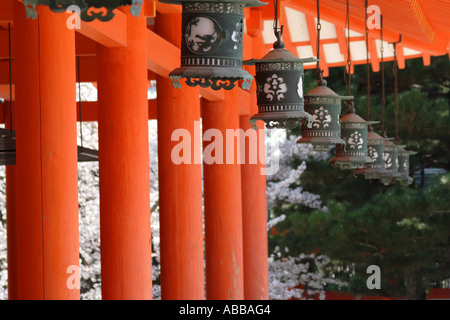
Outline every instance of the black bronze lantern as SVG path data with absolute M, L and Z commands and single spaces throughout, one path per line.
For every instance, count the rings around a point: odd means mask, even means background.
M 368 168 L 375 161 L 367 155 L 368 148 L 367 144 L 368 126 L 379 122 L 374 121 L 366 121 L 355 113 L 353 105 L 353 99 L 349 101 L 350 106 L 349 111 L 341 120 L 341 138 L 347 143 L 344 145 L 338 144 L 335 149 L 336 151 L 336 157 L 330 161 L 333 167 L 341 169 L 359 169 Z
M 399 148 L 398 151 L 398 172 L 400 176 L 397 180 L 400 184 L 400 185 L 405 187 L 413 183 L 413 178 L 409 176 L 410 163 L 409 160 L 410 156 L 413 155 L 417 154 L 417 152 L 405 150 L 404 148 Z
M 36 5 L 48 5 L 53 12 L 64 12 L 72 6 L 78 7 L 80 11 L 80 18 L 84 21 L 91 21 L 95 19 L 103 21 L 110 21 L 114 16 L 114 10 L 121 6 L 131 5 L 130 10 L 131 14 L 139 17 L 143 1 L 144 0 L 110 0 L 106 1 L 102 0 L 23 0 L 27 16 L 27 17 L 35 19 L 37 15 Z
M 395 183 L 397 178 L 401 178 L 398 168 L 399 168 L 399 164 L 398 153 L 399 149 L 403 148 L 405 146 L 397 145 L 390 141 L 391 139 L 386 138 L 384 143 L 385 147 L 384 158 L 386 173 L 381 176 L 385 179 L 386 185 Z
M 368 131 L 367 142 L 368 147 L 367 154 L 373 161 L 373 163 L 366 165 L 364 169 L 359 169 L 355 171 L 355 174 L 363 174 L 365 178 L 369 180 L 378 179 L 384 184 L 388 184 L 391 182 L 391 178 L 387 177 L 387 171 L 385 168 L 384 154 L 385 146 L 385 142 L 386 138 L 381 137 L 381 136 L 372 130 L 374 129 L 370 126 Z
M 257 85 L 257 95 L 258 113 L 251 118 L 252 127 L 256 128 L 256 121 L 260 120 L 264 121 L 268 129 L 279 128 L 293 128 L 300 124 L 302 119 L 306 118 L 307 126 L 311 128 L 313 121 L 313 116 L 304 111 L 303 82 L 303 63 L 316 61 L 318 60 L 311 58 L 301 60 L 284 48 L 284 44 L 281 38 L 282 31 L 278 31 L 276 35 L 278 40 L 274 44 L 272 50 L 261 59 L 254 59 L 244 62 L 248 65 L 255 65 L 256 74 L 255 78 Z
M 243 80 L 242 88 L 249 89 L 252 81 L 252 76 L 242 68 L 243 42 L 244 8 L 266 5 L 265 3 L 255 0 L 158 0 L 165 3 L 182 5 L 182 30 L 181 53 L 181 67 L 172 71 L 169 76 L 175 88 L 181 88 L 181 79 L 186 79 L 185 83 L 191 87 L 200 86 L 205 88 L 210 87 L 215 90 L 225 89 L 230 90 L 234 88 L 237 81 Z
M 313 120 L 312 127 L 302 126 L 302 136 L 297 143 L 308 143 L 312 144 L 315 151 L 328 151 L 330 146 L 338 144 L 345 144 L 345 141 L 341 139 L 341 126 L 340 122 L 341 106 L 341 101 L 345 100 L 354 99 L 350 96 L 339 96 L 334 91 L 327 87 L 327 82 L 323 79 L 318 81 L 318 86 L 310 91 L 305 97 L 305 101 L 304 108 L 306 113 L 313 115 Z

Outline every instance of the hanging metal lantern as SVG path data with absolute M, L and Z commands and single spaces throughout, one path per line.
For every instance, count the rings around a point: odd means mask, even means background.
M 387 171 L 385 168 L 384 153 L 385 147 L 384 143 L 386 139 L 375 133 L 370 125 L 367 137 L 367 143 L 368 147 L 367 154 L 373 161 L 373 163 L 366 165 L 364 169 L 359 169 L 355 171 L 355 174 L 363 174 L 366 179 L 371 180 L 378 179 L 384 184 L 388 184 L 391 182 L 391 178 L 387 177 Z
M 106 1 L 102 0 L 23 0 L 27 17 L 33 19 L 37 18 L 37 14 L 36 5 L 48 5 L 53 12 L 64 12 L 72 6 L 75 6 L 79 8 L 80 16 L 81 20 L 86 21 L 91 21 L 95 19 L 103 21 L 110 21 L 114 16 L 113 11 L 119 7 L 129 5 L 131 5 L 130 10 L 131 14 L 139 17 L 143 1 L 144 0 L 110 0 Z
M 340 121 L 341 105 L 341 101 L 345 100 L 354 99 L 350 96 L 339 96 L 334 91 L 327 87 L 327 82 L 323 79 L 318 81 L 318 86 L 305 95 L 305 100 L 304 107 L 305 111 L 313 116 L 313 122 L 310 128 L 305 125 L 302 126 L 302 136 L 297 143 L 309 143 L 313 145 L 313 150 L 318 151 L 328 151 L 330 146 L 338 144 L 345 144 L 345 141 L 341 139 L 341 126 Z
M 244 8 L 260 6 L 267 4 L 256 0 L 158 0 L 165 3 L 182 5 L 182 35 L 181 48 L 181 67 L 172 71 L 169 76 L 175 88 L 181 88 L 181 79 L 185 79 L 186 85 L 191 86 L 210 87 L 215 90 L 225 89 L 229 90 L 233 89 L 239 80 L 243 80 L 242 88 L 249 89 L 252 81 L 252 76 L 242 68 L 243 42 Z
M 243 62 L 247 65 L 255 65 L 256 75 L 258 113 L 252 117 L 250 121 L 253 127 L 256 128 L 256 122 L 260 120 L 264 121 L 268 129 L 279 128 L 293 128 L 300 124 L 303 118 L 307 119 L 306 123 L 308 127 L 312 127 L 313 117 L 304 110 L 303 84 L 303 63 L 318 61 L 314 58 L 300 59 L 284 48 L 284 44 L 281 38 L 281 31 L 277 35 L 278 40 L 273 44 L 273 49 L 261 59 L 254 59 Z
M 408 151 L 403 148 L 399 148 L 398 151 L 398 172 L 400 176 L 397 180 L 401 185 L 405 187 L 412 184 L 413 180 L 413 178 L 409 176 L 409 172 L 410 166 L 409 159 L 411 155 L 414 155 L 418 153 L 413 151 Z
M 386 174 L 381 176 L 386 180 L 386 185 L 395 183 L 397 178 L 401 178 L 401 176 L 398 169 L 399 167 L 398 150 L 405 146 L 397 145 L 390 141 L 391 139 L 385 139 L 384 145 L 385 145 L 384 159 L 385 163 Z M 388 183 L 388 179 L 390 182 Z
M 336 145 L 336 157 L 329 162 L 333 165 L 331 166 L 341 169 L 362 169 L 371 165 L 374 161 L 367 154 L 368 149 L 367 146 L 368 126 L 379 122 L 374 121 L 366 121 L 355 113 L 353 106 L 353 99 L 349 101 L 350 106 L 349 111 L 341 120 L 341 138 L 347 143 L 344 145 Z

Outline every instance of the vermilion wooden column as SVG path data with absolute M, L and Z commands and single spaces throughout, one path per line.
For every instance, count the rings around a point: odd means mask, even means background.
M 206 273 L 207 299 L 215 300 L 244 299 L 243 278 L 244 274 L 242 248 L 242 217 L 241 194 L 241 177 L 240 166 L 235 159 L 234 164 L 226 164 L 226 150 L 225 145 L 227 129 L 239 129 L 238 94 L 237 89 L 225 93 L 225 101 L 212 102 L 202 99 L 202 112 L 204 139 L 208 129 L 218 129 L 223 137 L 223 164 L 204 164 L 204 195 L 205 217 Z M 204 149 L 212 142 L 204 141 Z
M 18 282 L 17 275 L 17 245 L 16 198 L 16 165 L 8 165 L 6 168 L 6 198 L 7 228 L 7 251 L 8 273 L 8 300 L 17 300 L 17 295 Z M 5 128 L 11 129 L 10 103 L 9 101 L 4 103 Z
M 98 90 L 100 201 L 102 299 L 152 299 L 151 244 L 150 221 L 149 149 L 148 140 L 148 119 L 146 41 L 146 19 L 143 14 L 138 18 L 130 14 L 127 7 L 127 29 L 128 35 L 126 48 L 108 48 L 98 45 Z
M 242 212 L 243 234 L 244 266 L 244 298 L 247 300 L 266 300 L 269 298 L 268 291 L 268 245 L 267 222 L 266 183 L 266 177 L 260 173 L 263 166 L 259 155 L 265 154 L 259 151 L 260 146 L 264 147 L 264 141 L 260 141 L 264 136 L 257 132 L 258 140 L 258 164 L 250 164 L 248 160 L 241 167 L 242 193 Z M 241 127 L 244 131 L 249 130 L 253 130 L 249 122 L 251 116 L 240 116 L 240 123 Z M 258 123 L 259 131 L 264 130 L 262 125 Z M 247 153 L 250 148 L 247 141 L 246 147 Z
M 242 195 L 243 246 L 244 254 L 244 298 L 247 300 L 265 300 L 269 299 L 268 277 L 268 245 L 267 222 L 266 178 L 266 176 L 261 174 L 261 169 L 264 168 L 263 159 L 265 155 L 264 146 L 264 125 L 262 121 L 258 121 L 257 125 L 259 129 L 255 132 L 258 139 L 257 148 L 252 148 L 246 140 L 246 151 L 252 150 L 257 153 L 257 164 L 250 164 L 249 157 L 241 167 Z M 244 131 L 253 130 L 250 124 L 250 118 L 259 111 L 256 101 L 256 84 L 254 80 L 250 91 L 252 99 L 251 115 L 240 116 L 240 126 Z M 264 44 L 261 33 L 259 30 L 256 37 L 252 39 L 253 56 L 261 58 L 264 54 Z M 255 74 L 255 67 L 246 67 L 251 74 Z
M 174 89 L 169 79 L 157 76 L 157 97 L 159 185 L 161 276 L 161 289 L 162 299 L 187 299 L 204 300 L 204 271 L 203 248 L 201 158 L 200 106 L 199 89 L 185 86 L 180 89 Z M 175 45 L 179 46 L 181 37 L 181 15 L 158 15 L 156 19 L 156 30 L 158 34 Z M 191 156 L 187 163 L 175 164 L 172 158 L 172 151 L 179 143 L 187 143 L 184 152 L 190 151 Z M 176 135 L 172 142 L 172 137 L 176 130 L 183 130 L 183 136 Z M 181 155 L 175 153 L 176 158 Z M 190 142 L 185 140 L 190 137 Z
M 79 266 L 78 233 L 78 200 L 75 74 L 75 35 L 73 30 L 69 30 L 66 25 L 67 15 L 53 13 L 45 6 L 39 6 L 37 20 L 26 19 L 23 4 L 14 1 L 15 79 L 16 135 L 16 195 L 18 255 L 17 259 L 18 299 L 79 299 L 79 289 L 67 286 L 70 274 L 66 272 L 69 266 Z

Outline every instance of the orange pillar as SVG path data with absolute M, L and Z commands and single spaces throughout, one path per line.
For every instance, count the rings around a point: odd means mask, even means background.
M 262 156 L 265 157 L 264 138 L 264 125 L 262 121 L 257 121 L 258 130 L 256 135 L 258 141 L 257 148 L 252 148 L 247 141 L 245 148 L 247 151 L 252 150 L 257 153 L 257 164 L 251 164 L 249 159 L 246 159 L 245 163 L 241 165 L 242 197 L 243 244 L 244 258 L 244 298 L 247 300 L 269 300 L 268 275 L 268 245 L 267 222 L 266 178 L 260 170 L 265 167 Z M 250 124 L 250 118 L 258 112 L 256 93 L 256 83 L 253 81 L 250 92 L 252 98 L 251 115 L 240 116 L 240 125 L 243 130 L 253 130 Z M 264 54 L 264 44 L 261 33 L 258 29 L 256 36 L 252 38 L 252 53 L 254 57 L 262 57 Z M 246 66 L 247 70 L 251 74 L 255 74 L 255 66 Z
M 16 165 L 8 165 L 6 168 L 6 202 L 7 224 L 7 251 L 8 273 L 8 300 L 16 300 L 17 298 L 17 244 L 16 199 Z M 5 101 L 4 108 L 5 128 L 11 129 L 11 122 L 10 102 Z
M 231 129 L 235 130 L 239 128 L 238 95 L 237 89 L 225 93 L 225 101 L 212 102 L 202 99 L 203 139 L 212 141 L 204 143 L 204 155 L 209 148 L 213 148 L 210 144 L 215 143 L 215 150 L 210 152 L 212 156 L 217 156 L 218 162 L 223 161 L 223 165 L 219 163 L 204 164 L 204 195 L 205 217 L 206 273 L 207 299 L 214 300 L 240 300 L 244 299 L 243 276 L 242 224 L 241 187 L 241 176 L 240 167 L 234 156 L 234 164 L 226 164 L 226 142 L 230 143 L 226 138 L 226 130 Z M 218 138 L 221 134 L 223 141 L 223 148 L 222 150 Z M 219 155 L 222 151 L 223 157 Z
M 268 245 L 267 222 L 266 181 L 265 176 L 260 174 L 262 166 L 259 156 L 265 154 L 258 150 L 258 164 L 251 164 L 247 161 L 241 165 L 242 195 L 242 213 L 243 235 L 244 267 L 244 298 L 247 300 L 268 300 Z M 249 130 L 253 130 L 249 122 L 251 116 L 241 116 L 240 121 L 241 127 L 244 131 Z M 265 137 L 258 132 L 258 149 L 264 146 L 264 141 L 259 141 Z M 258 123 L 259 131 L 264 130 L 262 125 Z M 249 150 L 249 146 L 247 142 L 245 150 Z
M 101 257 L 102 295 L 103 299 L 152 299 L 151 245 L 150 218 L 149 154 L 148 135 L 147 65 L 146 56 L 146 17 L 141 14 L 140 18 L 131 15 L 127 7 L 127 29 L 128 35 L 126 48 L 108 48 L 98 45 L 98 96 L 100 205 Z
M 67 15 L 52 13 L 47 6 L 40 6 L 38 10 L 39 16 L 36 20 L 26 19 L 23 4 L 14 1 L 15 78 L 16 114 L 16 195 L 18 254 L 17 261 L 18 299 L 80 299 L 79 288 L 68 285 L 77 274 L 67 274 L 68 267 L 79 266 L 77 148 L 75 77 L 75 33 L 66 26 Z
M 157 99 L 159 183 L 160 229 L 161 294 L 164 300 L 186 299 L 204 300 L 204 271 L 203 248 L 201 161 L 199 158 L 201 154 L 200 109 L 199 89 L 185 86 L 181 89 L 174 89 L 169 79 L 157 76 Z M 162 37 L 178 46 L 181 38 L 181 15 L 157 15 L 156 22 L 156 30 Z M 182 152 L 190 152 L 190 159 L 183 163 L 174 163 L 172 156 L 172 151 L 178 144 L 187 142 L 186 147 Z M 172 135 L 176 130 L 182 130 L 183 137 L 177 136 L 172 142 Z M 190 138 L 190 143 L 184 139 Z M 177 152 L 176 157 L 181 155 Z

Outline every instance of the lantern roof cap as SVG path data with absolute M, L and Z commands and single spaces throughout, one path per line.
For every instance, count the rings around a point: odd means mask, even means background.
M 399 154 L 409 155 L 408 156 L 417 154 L 417 152 L 415 151 L 406 150 L 402 145 L 399 149 L 398 147 L 398 149 Z
M 385 139 L 374 131 L 369 129 L 367 137 L 368 140 L 382 140 L 384 141 Z
M 205 3 L 240 3 L 245 5 L 245 7 L 257 7 L 266 5 L 269 3 L 262 2 L 258 0 L 158 0 L 159 2 L 171 4 L 181 4 L 190 2 Z
M 378 121 L 367 121 L 365 120 L 355 113 L 354 109 L 351 109 L 346 115 L 341 118 L 341 123 L 347 122 L 348 123 L 361 123 L 369 125 L 376 124 L 380 122 Z
M 266 63 L 287 62 L 299 62 L 303 64 L 311 62 L 317 62 L 318 60 L 312 57 L 308 58 L 301 59 L 296 56 L 287 50 L 283 47 L 277 47 L 268 52 L 263 58 L 259 59 L 255 59 L 247 60 L 242 63 L 245 65 L 252 65 L 256 63 Z
M 351 100 L 355 98 L 352 96 L 340 96 L 335 92 L 327 86 L 327 84 L 326 80 L 321 79 L 323 80 L 319 81 L 318 86 L 317 86 L 307 93 L 306 96 L 312 96 L 333 97 L 338 97 L 342 99 L 340 100 Z
M 406 147 L 405 145 L 401 145 L 393 143 L 392 140 L 394 139 L 390 138 L 385 139 L 385 143 L 384 141 L 385 146 L 388 146 L 396 148 L 398 150 L 402 149 Z

